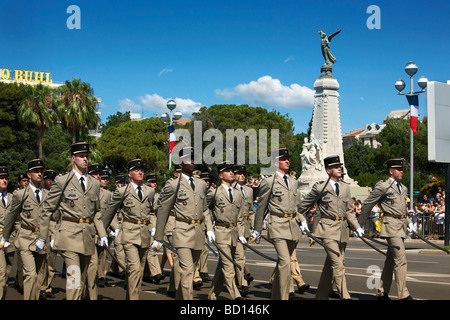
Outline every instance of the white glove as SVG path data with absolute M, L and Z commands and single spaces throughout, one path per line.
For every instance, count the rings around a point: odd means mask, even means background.
M 364 230 L 361 228 L 359 228 L 355 231 L 354 231 L 353 235 L 356 237 L 362 237 L 364 234 Z
M 251 240 L 250 241 L 252 242 L 259 241 L 259 240 L 261 236 L 261 231 L 259 230 L 254 230 L 251 236 Z
M 411 232 L 416 231 L 413 223 L 409 223 L 407 230 L 408 228 L 408 232 L 413 233 Z
M 0 244 L 0 248 L 4 248 L 2 249 L 5 250 L 10 246 L 10 242 L 2 237 L 1 240 Z
M 306 234 L 306 231 L 310 232 L 309 228 L 308 227 L 307 221 L 305 219 L 303 222 L 302 220 L 299 230 L 304 234 Z
M 213 231 L 207 231 L 207 237 L 209 242 L 212 243 L 212 241 L 215 241 L 215 235 Z
M 36 243 L 35 244 L 36 251 L 38 252 L 44 249 L 45 244 L 45 240 L 41 239 L 38 239 Z
M 242 244 L 246 244 L 247 242 L 245 238 L 246 237 L 241 236 L 240 235 L 239 240 Z
M 154 237 L 155 235 L 156 228 L 152 228 L 151 231 L 151 237 Z
M 108 246 L 108 242 L 107 237 L 104 237 L 100 238 L 100 246 L 108 247 L 106 246 Z
M 50 245 L 53 250 L 54 243 L 54 240 L 53 238 L 50 242 Z
M 160 250 L 163 246 L 163 243 L 156 240 L 154 240 L 152 244 L 152 249 L 156 252 Z

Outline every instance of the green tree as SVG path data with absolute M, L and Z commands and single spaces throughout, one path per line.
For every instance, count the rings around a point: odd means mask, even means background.
M 61 97 L 61 102 L 58 108 L 58 115 L 62 122 L 72 135 L 72 141 L 74 144 L 77 140 L 77 134 L 82 130 L 93 129 L 100 123 L 100 119 L 96 112 L 95 108 L 97 100 L 93 95 L 93 89 L 89 84 L 81 81 L 82 80 L 73 78 L 72 81 L 66 81 L 64 85 L 59 88 L 59 90 Z
M 56 114 L 54 110 L 57 104 L 54 95 L 54 90 L 47 86 L 38 83 L 36 86 L 24 86 L 23 89 L 25 92 L 26 97 L 18 109 L 18 118 L 24 123 L 29 123 L 35 126 L 38 130 L 38 156 L 41 160 L 43 158 L 42 145 L 42 140 L 45 133 L 48 129 L 50 125 L 56 121 Z
M 102 129 L 102 133 L 105 133 L 108 128 L 112 127 L 116 127 L 120 125 L 120 124 L 124 122 L 131 121 L 130 112 L 131 111 L 127 111 L 124 113 L 118 111 L 114 116 L 114 114 L 107 117 L 107 122 L 103 125 Z
M 128 161 L 138 158 L 144 160 L 146 167 L 146 173 L 153 172 L 161 173 L 167 171 L 168 165 L 168 142 L 169 138 L 167 128 L 163 121 L 159 118 L 150 118 L 137 121 L 132 121 L 124 122 L 117 126 L 108 128 L 104 134 L 97 141 L 97 148 L 102 155 L 103 161 L 108 163 L 114 174 L 126 172 Z

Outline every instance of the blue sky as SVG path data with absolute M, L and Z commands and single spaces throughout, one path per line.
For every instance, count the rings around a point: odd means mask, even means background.
M 370 123 L 381 123 L 390 111 L 409 108 L 405 98 L 397 95 L 394 84 L 399 77 L 409 83 L 404 67 L 408 61 L 413 60 L 420 68 L 415 80 L 424 75 L 431 81 L 445 82 L 450 79 L 448 20 L 450 1 L 355 1 L 235 0 L 223 1 L 75 1 L 16 1 L 3 0 L 0 5 L 0 44 L 0 68 L 49 71 L 54 82 L 62 82 L 73 77 L 80 78 L 93 86 L 96 96 L 102 96 L 101 117 L 103 123 L 109 115 L 129 110 L 149 117 L 166 112 L 165 103 L 168 99 L 176 99 L 179 111 L 187 118 L 200 107 L 216 104 L 246 104 L 278 110 L 282 114 L 288 114 L 294 120 L 295 132 L 306 132 L 312 114 L 314 81 L 319 77 L 323 60 L 320 49 L 319 29 L 330 34 L 342 28 L 341 33 L 331 41 L 331 50 L 337 59 L 332 72 L 340 84 L 340 103 L 342 134 Z M 66 11 L 71 4 L 80 7 L 81 29 L 69 29 L 66 22 L 73 14 Z M 366 11 L 371 4 L 380 8 L 380 29 L 369 29 L 366 22 L 373 14 Z M 426 114 L 426 93 L 420 96 L 420 119 Z

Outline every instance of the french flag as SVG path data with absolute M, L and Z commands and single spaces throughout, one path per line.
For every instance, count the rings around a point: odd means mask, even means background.
M 169 125 L 168 127 L 169 135 L 169 154 L 171 154 L 176 144 L 176 139 L 175 130 L 173 125 Z
M 417 127 L 419 112 L 418 99 L 418 95 L 408 95 L 407 98 L 408 102 L 410 106 L 410 126 L 415 136 L 416 134 L 417 136 Z

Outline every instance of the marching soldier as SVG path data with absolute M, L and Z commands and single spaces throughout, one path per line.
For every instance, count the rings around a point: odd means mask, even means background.
M 80 300 L 85 283 L 89 264 L 91 257 L 95 252 L 95 229 L 105 232 L 100 220 L 95 218 L 97 214 L 101 214 L 99 201 L 100 191 L 100 182 L 87 174 L 89 155 L 89 144 L 85 142 L 71 144 L 73 170 L 63 175 L 57 176 L 44 202 L 40 222 L 39 236 L 35 245 L 38 252 L 43 249 L 49 234 L 51 215 L 58 209 L 61 216 L 61 222 L 57 227 L 53 248 L 63 257 L 66 267 L 66 300 Z M 105 236 L 100 239 L 104 244 L 108 244 Z
M 9 246 L 9 238 L 14 227 L 15 222 L 19 217 L 20 226 L 17 234 L 15 238 L 15 246 L 19 251 L 23 262 L 24 292 L 24 300 L 38 300 L 41 288 L 47 268 L 45 251 L 37 252 L 33 244 L 37 241 L 37 233 L 39 229 L 39 221 L 42 208 L 42 204 L 47 195 L 47 191 L 42 186 L 44 162 L 40 159 L 35 159 L 28 162 L 28 173 L 29 183 L 27 187 L 16 190 L 13 195 L 10 206 L 5 218 L 2 241 L 5 247 Z
M 51 285 L 56 272 L 56 261 L 57 251 L 53 250 L 52 239 L 53 241 L 56 229 L 56 225 L 59 218 L 57 215 L 53 214 L 50 221 L 50 229 L 49 236 L 50 246 L 46 256 L 47 258 L 47 272 L 45 276 L 43 284 L 41 288 L 40 298 L 56 298 Z M 49 169 L 44 171 L 43 176 L 43 188 L 49 191 L 56 178 L 57 174 L 54 170 Z
M 399 299 L 413 300 L 406 286 L 407 266 L 407 262 L 404 243 L 406 236 L 406 230 L 414 230 L 414 226 L 407 215 L 407 188 L 401 182 L 403 175 L 403 159 L 391 159 L 387 161 L 387 166 L 389 173 L 389 179 L 379 181 L 375 186 L 373 190 L 364 202 L 359 218 L 358 218 L 360 225 L 364 225 L 373 207 L 378 203 L 384 215 L 381 230 L 379 236 L 386 239 L 389 245 L 383 270 L 381 276 L 381 280 L 380 287 L 377 292 L 377 298 L 380 300 L 389 300 L 389 293 L 392 282 L 393 275 L 395 275 L 395 282 Z M 392 247 L 397 245 L 399 249 Z
M 5 300 L 8 284 L 8 280 L 11 270 L 14 259 L 15 252 L 16 250 L 13 243 L 13 236 L 10 237 L 11 245 L 7 248 L 3 248 L 3 250 L 0 250 L 0 300 Z M 0 233 L 3 234 L 5 216 L 10 207 L 12 195 L 7 192 L 8 180 L 9 176 L 8 172 L 8 168 L 5 166 L 0 166 L 0 195 L 1 199 L 0 206 Z M 14 233 L 14 237 L 17 232 L 16 230 Z
M 159 260 L 157 255 L 155 251 L 150 247 L 147 253 L 147 262 L 144 273 L 144 277 L 147 276 L 146 272 L 148 272 L 148 278 L 150 278 L 150 275 L 154 278 L 150 281 L 156 284 L 160 284 L 158 283 L 165 278 L 165 274 L 163 274 L 161 268 Z M 158 200 L 159 194 L 156 190 L 157 184 L 157 175 L 153 173 L 146 176 L 146 184 L 155 190 L 155 196 L 154 194 L 152 209 L 150 213 L 151 243 L 153 242 L 154 238 L 153 239 L 156 226 L 156 205 Z
M 208 295 L 208 299 L 212 300 L 216 300 L 224 285 L 234 301 L 243 299 L 236 284 L 234 265 L 229 259 L 225 257 L 222 251 L 226 253 L 231 259 L 234 259 L 238 241 L 246 243 L 242 228 L 241 228 L 244 209 L 243 196 L 240 191 L 234 190 L 233 185 L 234 180 L 233 165 L 226 163 L 218 165 L 219 176 L 222 183 L 214 192 L 213 203 L 211 210 L 211 214 L 214 220 L 214 229 L 217 245 L 223 250 L 219 250 L 219 261 L 217 265 L 211 288 Z
M 125 253 L 129 270 L 127 285 L 127 299 L 132 300 L 139 300 L 140 296 L 143 273 L 146 260 L 147 251 L 150 245 L 150 213 L 152 209 L 155 190 L 147 186 L 143 183 L 144 179 L 144 161 L 140 159 L 135 159 L 128 162 L 128 172 L 129 182 L 126 186 L 117 188 L 112 197 L 104 214 L 103 219 L 105 227 L 109 226 L 113 218 L 119 209 L 123 217 L 123 221 L 120 229 L 122 243 Z
M 206 229 L 209 242 L 215 240 L 205 194 L 206 186 L 205 181 L 193 177 L 193 172 L 195 168 L 193 148 L 183 148 L 180 153 L 181 167 L 182 172 L 180 177 L 176 180 L 168 181 L 165 185 L 161 197 L 161 204 L 158 210 L 158 215 L 155 236 L 155 240 L 152 245 L 153 249 L 157 251 L 162 247 L 163 243 L 165 227 L 171 210 L 175 209 L 175 222 L 173 230 L 173 244 L 177 252 L 179 267 L 180 280 L 176 294 L 176 299 L 183 300 L 193 300 L 193 280 L 196 264 L 197 264 L 204 246 Z
M 243 197 L 242 204 L 244 207 L 242 218 L 242 222 L 240 223 L 241 233 L 247 242 L 250 238 L 251 234 L 251 217 L 255 212 L 253 205 L 253 188 L 246 186 L 246 167 L 243 165 L 234 165 L 233 170 L 236 183 L 234 185 L 235 192 L 240 192 Z M 249 292 L 249 288 L 250 283 L 253 279 L 246 265 L 246 247 L 239 241 L 236 247 L 236 262 L 241 265 L 242 269 L 235 268 L 237 281 L 241 295 L 246 296 Z
M 274 152 L 273 156 L 274 160 L 274 164 L 277 168 L 277 172 L 272 176 L 267 177 L 261 181 L 260 185 L 259 194 L 260 199 L 256 211 L 254 229 L 252 236 L 252 241 L 258 240 L 261 236 L 262 225 L 267 212 L 269 222 L 268 233 L 270 239 L 272 240 L 276 250 L 278 258 L 275 277 L 273 282 L 271 299 L 276 300 L 288 300 L 291 281 L 291 254 L 296 249 L 300 236 L 300 231 L 309 231 L 306 220 L 303 216 L 298 214 L 297 207 L 299 199 L 298 192 L 298 181 L 289 176 L 289 172 L 290 166 L 288 149 L 283 148 Z
M 360 227 L 352 210 L 352 202 L 349 185 L 341 180 L 342 170 L 339 156 L 332 156 L 324 159 L 324 164 L 329 180 L 316 183 L 308 194 L 304 196 L 299 207 L 299 213 L 305 215 L 317 202 L 317 208 L 319 215 L 314 219 L 318 219 L 314 232 L 316 237 L 321 239 L 327 247 L 339 253 L 339 256 L 326 249 L 327 255 L 316 294 L 316 299 L 321 300 L 328 300 L 329 293 L 332 289 L 332 281 L 336 286 L 341 299 L 351 299 L 346 285 L 344 259 L 345 249 L 349 239 L 349 224 L 361 237 L 364 232 Z

